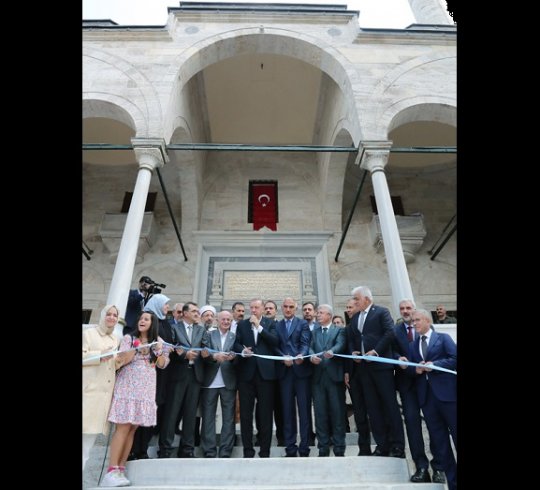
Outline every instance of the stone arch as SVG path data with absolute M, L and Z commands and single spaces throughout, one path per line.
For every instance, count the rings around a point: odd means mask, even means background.
M 124 59 L 102 50 L 85 46 L 83 50 L 83 64 L 94 64 L 102 65 L 95 69 L 83 70 L 83 73 L 101 73 L 105 70 L 117 77 L 119 81 L 126 81 L 123 86 L 122 93 L 111 93 L 109 88 L 112 75 L 106 77 L 108 84 L 100 89 L 98 80 L 98 89 L 92 84 L 92 90 L 87 90 L 87 84 L 83 82 L 83 101 L 95 99 L 109 102 L 123 108 L 133 119 L 131 126 L 135 129 L 137 137 L 161 137 L 162 131 L 162 116 L 161 105 L 155 88 L 142 72 Z M 84 117 L 96 117 L 95 113 L 93 116 L 84 115 Z
M 440 97 L 435 97 L 419 96 L 403 99 L 388 108 L 381 118 L 381 123 L 386 129 L 386 137 L 395 128 L 407 123 L 419 121 L 434 121 L 457 127 L 457 108 L 449 98 L 445 100 Z
M 346 100 L 355 101 L 353 87 L 360 84 L 359 78 L 353 65 L 340 53 L 320 39 L 304 34 L 280 28 L 264 28 L 264 33 L 258 26 L 224 32 L 197 42 L 182 52 L 176 61 L 171 66 L 163 81 L 171 85 L 171 93 L 168 107 L 173 108 L 178 107 L 175 103 L 176 97 L 191 78 L 208 66 L 234 56 L 255 52 L 282 55 L 298 59 L 318 68 L 328 75 L 342 91 Z M 350 104 L 346 118 L 354 141 L 360 141 L 362 133 L 356 104 Z M 165 138 L 168 139 L 175 129 L 173 122 L 179 115 L 171 112 L 166 114 L 164 125 Z
M 113 95 L 94 93 L 86 93 L 87 98 L 83 100 L 83 119 L 94 118 L 105 118 L 114 120 L 124 124 L 136 132 L 137 130 L 135 119 L 132 115 L 139 112 L 137 107 L 124 99 Z
M 429 104 L 456 107 L 456 82 L 441 84 L 441 73 L 445 74 L 445 81 L 451 79 L 453 74 L 455 81 L 456 67 L 456 59 L 455 55 L 442 56 L 438 53 L 431 53 L 410 60 L 392 69 L 378 82 L 370 96 L 372 103 L 377 105 L 373 109 L 375 125 L 373 139 L 387 139 L 390 123 L 399 112 L 408 107 L 421 104 Z M 415 92 L 420 94 L 412 98 L 407 95 L 411 86 L 415 87 Z M 452 124 L 456 125 L 455 115 Z
M 185 150 L 179 151 L 169 150 L 170 163 L 163 169 L 164 175 L 170 176 L 169 179 L 174 179 L 175 184 L 180 191 L 181 228 L 183 232 L 190 231 L 198 229 L 201 210 L 201 201 L 202 199 L 200 185 L 204 168 L 203 164 L 205 157 L 204 152 L 190 151 Z M 183 118 L 177 117 L 177 124 L 174 132 L 170 137 L 170 143 L 174 144 L 189 143 L 193 142 L 191 132 L 188 122 Z
M 356 153 L 322 153 L 319 159 L 319 168 L 321 191 L 322 198 L 321 203 L 323 219 L 323 229 L 328 230 L 341 231 L 342 227 L 343 197 L 344 183 L 348 160 L 355 157 Z M 337 146 L 354 146 L 352 137 L 346 126 L 346 121 L 340 120 L 336 126 L 332 135 L 330 144 Z

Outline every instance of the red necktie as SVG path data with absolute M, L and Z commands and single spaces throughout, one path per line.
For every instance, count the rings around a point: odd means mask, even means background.
M 409 325 L 407 328 L 407 338 L 409 342 L 412 342 L 413 340 L 412 326 Z

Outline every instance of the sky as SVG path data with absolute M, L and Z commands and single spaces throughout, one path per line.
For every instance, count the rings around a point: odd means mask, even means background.
M 167 20 L 167 7 L 179 7 L 181 0 L 83 0 L 83 20 L 100 19 L 110 19 L 121 25 L 165 25 Z M 359 23 L 360 27 L 373 28 L 404 28 L 415 22 L 408 0 L 345 0 L 341 1 L 325 0 L 277 0 L 273 2 L 268 0 L 249 0 L 252 3 L 294 3 L 317 4 L 346 4 L 349 10 L 360 10 Z M 237 3 L 249 3 L 248 0 L 233 0 Z M 214 2 L 223 3 L 219 0 L 210 0 Z

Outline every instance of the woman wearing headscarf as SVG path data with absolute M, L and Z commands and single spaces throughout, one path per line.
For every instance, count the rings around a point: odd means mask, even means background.
M 133 443 L 128 460 L 145 459 L 149 458 L 147 452 L 149 443 L 154 433 L 159 433 L 159 429 L 163 404 L 165 403 L 167 378 L 169 370 L 166 368 L 157 370 L 156 403 L 158 407 L 157 416 L 157 425 L 154 427 L 139 427 L 135 434 Z M 166 296 L 162 294 L 154 294 L 143 308 L 143 312 L 149 312 L 156 316 L 158 320 L 158 329 L 160 338 L 166 342 L 172 344 L 174 343 L 173 331 L 167 317 L 169 306 L 167 302 L 171 300 Z
M 118 308 L 114 305 L 106 305 L 101 312 L 99 323 L 90 327 L 83 331 L 82 353 L 83 357 L 83 469 L 89 457 L 89 453 L 98 435 L 103 434 L 107 435 L 109 428 L 107 417 L 112 397 L 115 380 L 115 361 L 113 355 L 97 357 L 117 349 L 119 341 L 113 332 L 119 316 Z

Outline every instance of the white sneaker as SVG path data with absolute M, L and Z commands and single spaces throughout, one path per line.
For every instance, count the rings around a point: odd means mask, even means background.
M 101 482 L 100 487 L 118 487 L 131 485 L 129 481 L 122 473 L 119 469 L 115 469 L 108 472 L 104 477 Z
M 127 478 L 125 471 L 126 470 L 120 470 L 120 473 L 122 477 L 123 477 L 126 482 L 126 485 L 131 485 L 131 481 Z

